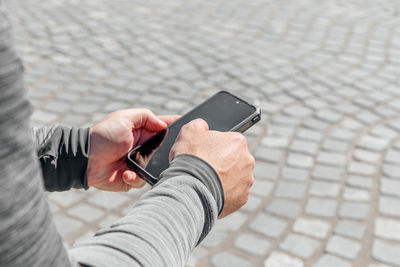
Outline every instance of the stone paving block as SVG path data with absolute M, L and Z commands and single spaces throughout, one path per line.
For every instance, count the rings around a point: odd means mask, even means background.
M 312 167 L 314 163 L 314 159 L 311 157 L 303 154 L 293 153 L 289 152 L 288 156 L 287 161 L 288 164 L 294 167 L 304 168 L 307 169 Z
M 258 255 L 265 255 L 269 250 L 271 246 L 269 242 L 267 240 L 259 238 L 252 234 L 241 234 L 236 238 L 235 243 L 235 247 L 236 247 L 250 253 Z
M 338 153 L 324 152 L 320 152 L 318 156 L 317 157 L 317 162 L 319 163 L 336 166 L 344 166 L 346 163 L 346 154 L 342 153 Z
M 61 236 L 65 238 L 68 235 L 78 231 L 83 225 L 84 224 L 79 221 L 63 215 L 57 215 L 53 217 L 53 221 L 55 224 L 58 231 L 61 235 Z
M 383 164 L 382 166 L 382 170 L 383 174 L 387 175 L 388 177 L 393 178 L 400 179 L 400 166 L 388 164 Z
M 320 242 L 310 238 L 301 235 L 295 234 L 289 234 L 282 243 L 278 246 L 282 249 L 287 251 L 301 258 L 306 259 L 310 258 L 315 252 L 318 248 L 320 244 Z
M 67 213 L 70 215 L 74 216 L 86 222 L 93 222 L 104 216 L 105 213 L 101 210 L 92 206 L 85 204 L 82 203 L 73 208 L 69 209 Z
M 400 152 L 392 149 L 391 149 L 387 151 L 384 157 L 385 162 L 394 163 L 397 165 L 400 164 Z
M 247 212 L 253 212 L 257 210 L 260 205 L 262 201 L 261 198 L 258 197 L 250 194 L 247 203 L 240 209 Z
M 229 252 L 220 252 L 211 257 L 211 263 L 216 267 L 223 267 L 227 266 L 238 267 L 242 267 L 251 266 L 250 262 L 245 259 L 234 254 Z
M 308 140 L 319 142 L 320 141 L 322 137 L 322 133 L 319 131 L 307 129 L 306 129 L 303 128 L 298 131 L 297 136 L 303 139 Z
M 382 194 L 389 195 L 393 196 L 400 197 L 400 180 L 398 180 L 388 179 L 383 177 L 381 178 L 380 179 L 380 191 Z
M 324 165 L 317 165 L 312 173 L 312 177 L 318 179 L 328 180 L 333 181 L 339 181 L 342 179 L 343 171 L 341 168 L 336 167 L 332 167 Z
M 400 208 L 399 210 L 400 204 L 400 200 L 399 198 L 387 197 L 383 196 L 379 198 L 378 205 L 378 209 L 381 214 L 400 218 Z
M 299 213 L 301 209 L 301 206 L 297 203 L 292 201 L 280 199 L 273 199 L 270 203 L 266 208 L 266 211 L 272 214 L 287 218 L 295 218 Z
M 344 189 L 343 195 L 343 199 L 345 200 L 360 201 L 368 201 L 370 200 L 370 196 L 369 192 L 365 190 L 348 187 L 346 186 Z
M 360 243 L 346 238 L 335 235 L 334 234 L 329 240 L 326 247 L 326 251 L 330 253 L 334 254 L 350 259 L 355 259 L 360 251 L 362 247 Z
M 377 260 L 388 264 L 399 265 L 400 265 L 400 245 L 395 245 L 379 239 L 375 239 L 373 243 L 372 252 L 372 256 Z
M 355 149 L 353 154 L 355 159 L 361 161 L 372 163 L 377 163 L 381 156 L 381 154 L 373 151 L 370 151 L 362 149 Z
M 267 136 L 262 139 L 262 145 L 267 146 L 265 147 L 280 148 L 285 148 L 288 146 L 289 140 L 287 137 L 268 136 Z
M 307 128 L 314 130 L 320 131 L 324 131 L 328 129 L 330 125 L 330 124 L 324 121 L 314 118 L 309 118 L 305 120 L 304 120 L 302 124 L 303 125 Z
M 226 231 L 233 232 L 238 230 L 246 221 L 248 217 L 248 215 L 238 211 L 224 218 L 217 221 L 213 229 L 220 231 Z
M 256 159 L 264 161 L 275 163 L 279 162 L 282 159 L 283 155 L 283 151 L 281 150 L 273 149 L 269 148 L 265 148 L 261 147 L 256 150 L 254 154 L 256 158 Z
M 310 155 L 314 155 L 317 153 L 318 149 L 318 144 L 315 142 L 307 141 L 299 139 L 296 139 L 290 144 L 289 149 L 290 151 L 299 152 L 297 153 L 302 153 Z
M 375 219 L 375 228 L 374 232 L 376 236 L 385 239 L 400 241 L 400 221 L 381 217 L 379 217 Z
M 284 266 L 291 267 L 303 267 L 304 263 L 300 260 L 298 258 L 292 257 L 284 253 L 278 251 L 274 251 L 264 262 L 264 267 L 280 267 Z
M 333 129 L 330 133 L 330 137 L 336 140 L 340 141 L 344 141 L 348 142 L 352 140 L 355 136 L 355 133 L 350 130 L 342 128 L 335 128 L 337 129 Z
M 372 179 L 367 177 L 358 176 L 354 176 L 353 175 L 349 176 L 346 183 L 350 186 L 358 188 L 369 189 L 372 187 L 373 183 Z
M 349 146 L 347 142 L 335 140 L 336 139 L 328 138 L 330 139 L 325 139 L 323 143 L 322 144 L 322 148 L 325 150 L 330 151 L 345 152 L 347 151 Z
M 251 229 L 257 232 L 265 235 L 268 237 L 275 238 L 279 238 L 288 225 L 286 221 L 283 220 L 273 216 L 267 215 L 260 213 L 262 214 L 258 214 L 256 218 L 249 224 L 250 229 Z
M 209 233 L 204 239 L 201 243 L 201 246 L 208 248 L 213 248 L 219 246 L 225 239 L 229 237 L 229 233 L 225 231 L 215 230 L 214 229 L 209 232 Z
M 373 151 L 382 151 L 386 148 L 390 141 L 390 139 L 387 139 L 376 137 L 370 135 L 366 135 L 362 137 L 357 144 L 357 147 Z
M 280 181 L 277 186 L 276 190 L 275 191 L 275 196 L 279 197 L 295 199 L 301 199 L 303 198 L 306 187 L 304 184 L 286 181 Z
M 99 207 L 101 207 L 107 210 L 114 210 L 116 209 L 130 200 L 129 197 L 122 193 L 110 192 L 102 191 L 98 191 L 93 195 L 88 198 L 88 202 Z
M 306 205 L 305 209 L 305 213 L 311 215 L 319 217 L 334 217 L 336 213 L 337 202 L 334 200 L 329 199 L 313 198 L 309 198 Z
M 253 173 L 256 179 L 263 179 L 276 180 L 278 176 L 279 172 L 279 166 L 278 166 L 275 164 L 270 164 L 257 161 Z
M 321 256 L 316 263 L 311 266 L 313 267 L 352 267 L 353 265 L 346 261 L 338 257 L 329 254 L 325 254 Z
M 368 216 L 368 212 L 369 208 L 368 204 L 355 202 L 342 202 L 341 206 L 339 210 L 339 216 L 342 218 L 362 219 L 364 219 Z
M 273 188 L 274 184 L 272 182 L 257 180 L 255 180 L 253 185 L 250 190 L 251 193 L 262 197 L 268 196 L 271 192 Z
M 84 197 L 85 193 L 81 191 L 75 190 L 69 190 L 71 191 L 57 192 L 53 192 L 48 194 L 48 198 L 51 200 L 64 207 L 67 207 L 79 201 Z
M 394 130 L 388 127 L 381 125 L 378 126 L 373 128 L 371 131 L 372 134 L 385 138 L 390 138 L 390 139 L 394 138 L 398 136 L 398 133 Z
M 326 110 L 321 110 L 316 113 L 316 116 L 321 119 L 330 123 L 335 122 L 342 118 L 342 115 L 332 111 Z
M 328 235 L 331 228 L 331 227 L 330 223 L 317 219 L 301 218 L 297 218 L 294 224 L 293 229 L 295 232 L 310 236 L 315 238 L 322 239 L 326 239 Z
M 363 237 L 366 230 L 366 225 L 355 221 L 347 220 L 339 220 L 334 230 L 335 233 L 341 235 L 355 239 L 361 240 Z
M 282 179 L 286 180 L 290 180 L 300 182 L 305 182 L 309 177 L 309 173 L 308 171 L 303 169 L 290 167 L 288 166 L 284 166 L 281 171 L 281 175 Z
M 330 197 L 337 197 L 339 193 L 340 188 L 340 184 L 331 182 L 319 181 L 311 181 L 309 192 L 310 194 L 315 196 Z
M 348 168 L 349 173 L 360 175 L 368 176 L 372 176 L 375 174 L 376 170 L 375 166 L 370 164 L 366 164 L 357 162 L 351 162 Z
M 35 109 L 31 117 L 31 120 L 36 123 L 44 125 L 49 125 L 54 122 L 59 118 L 57 114 L 46 112 L 39 110 Z

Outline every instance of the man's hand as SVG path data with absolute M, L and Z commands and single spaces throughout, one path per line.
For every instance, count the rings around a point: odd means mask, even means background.
M 101 121 L 93 126 L 90 130 L 90 150 L 87 174 L 88 180 L 88 185 L 104 190 L 113 191 L 127 191 L 133 187 L 137 188 L 141 187 L 146 183 L 134 172 L 129 170 L 125 161 L 126 154 L 135 146 L 147 139 L 159 131 L 165 128 L 169 124 L 176 120 L 179 116 L 164 116 L 156 117 L 151 111 L 144 109 L 129 109 L 114 112 L 108 115 Z
M 207 124 L 204 120 L 198 119 L 185 125 L 182 129 L 170 153 L 170 161 L 178 154 L 192 154 L 203 159 L 211 165 L 219 175 L 223 186 L 225 197 L 225 202 L 223 210 L 219 217 L 222 218 L 234 212 L 244 205 L 248 199 L 251 187 L 254 181 L 253 173 L 252 172 L 255 165 L 255 158 L 249 153 L 246 140 L 242 134 L 235 132 L 224 132 L 210 131 Z

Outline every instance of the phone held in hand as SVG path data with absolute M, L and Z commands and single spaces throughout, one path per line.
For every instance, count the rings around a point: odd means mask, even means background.
M 169 153 L 180 131 L 181 127 L 193 120 L 200 118 L 205 120 L 209 124 L 209 129 L 223 132 L 234 131 L 242 133 L 260 120 L 261 113 L 259 108 L 228 92 L 224 91 L 220 91 L 184 115 L 179 119 L 167 127 L 134 148 L 127 154 L 126 161 L 130 169 L 134 171 L 147 182 L 152 186 L 157 183 L 162 172 L 169 167 Z

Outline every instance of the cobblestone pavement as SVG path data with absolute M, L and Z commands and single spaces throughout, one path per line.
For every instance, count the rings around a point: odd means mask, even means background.
M 210 234 L 191 256 L 188 266 L 311 266 L 315 267 L 344 266 L 400 266 L 400 85 L 400 5 L 398 1 L 374 0 L 313 0 L 307 1 L 297 0 L 215 0 L 211 1 L 189 0 L 133 0 L 129 1 L 83 0 L 13 0 L 9 2 L 15 24 L 16 40 L 26 65 L 26 81 L 35 110 L 32 121 L 39 124 L 59 123 L 78 126 L 92 125 L 110 111 L 131 107 L 147 107 L 159 114 L 182 113 L 218 90 L 225 89 L 258 101 L 263 111 L 263 120 L 247 133 L 249 144 L 257 159 L 256 179 L 248 204 L 235 214 L 219 222 Z M 124 214 L 133 201 L 139 197 L 143 190 L 126 193 L 107 193 L 91 189 L 87 192 L 75 191 L 48 194 L 55 221 L 67 243 L 71 246 L 78 237 L 90 235 Z

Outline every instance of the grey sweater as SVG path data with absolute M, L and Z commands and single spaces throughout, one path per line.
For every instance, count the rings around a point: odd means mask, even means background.
M 161 181 L 132 206 L 130 212 L 107 229 L 101 230 L 93 237 L 81 242 L 69 251 L 63 246 L 63 242 L 54 225 L 48 204 L 43 194 L 44 188 L 51 190 L 67 190 L 71 188 L 87 188 L 86 173 L 88 159 L 88 130 L 59 127 L 34 129 L 35 142 L 31 136 L 30 121 L 31 107 L 26 98 L 22 75 L 23 67 L 13 48 L 9 22 L 2 0 L 0 0 L 0 266 L 152 266 L 183 266 L 191 251 L 209 232 L 223 206 L 223 191 L 217 174 L 207 163 L 191 155 L 181 155 L 176 157 L 169 168 L 162 175 Z

